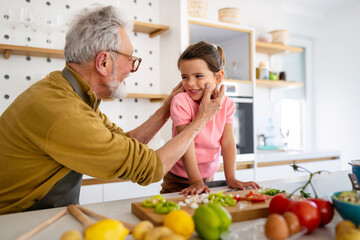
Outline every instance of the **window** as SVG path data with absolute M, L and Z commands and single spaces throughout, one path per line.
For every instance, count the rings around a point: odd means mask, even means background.
M 283 95 L 281 101 L 281 132 L 283 144 L 290 150 L 300 150 L 304 149 L 304 134 L 306 126 L 304 119 L 305 112 L 303 110 L 305 107 L 305 88 L 306 64 L 305 59 L 306 53 L 305 48 L 302 53 L 298 53 L 289 55 L 283 57 L 282 62 L 283 69 L 286 73 L 286 77 L 287 81 L 297 81 L 303 83 L 303 87 L 299 88 L 292 89 L 288 89 L 284 90 Z

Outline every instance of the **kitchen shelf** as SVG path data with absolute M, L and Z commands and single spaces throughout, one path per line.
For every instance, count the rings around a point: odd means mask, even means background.
M 247 80 L 233 79 L 225 79 L 224 77 L 223 81 L 226 82 L 234 82 L 239 83 L 252 84 L 252 81 L 251 80 Z
M 138 98 L 149 99 L 151 103 L 152 102 L 161 102 L 165 100 L 169 95 L 163 94 L 148 94 L 132 93 L 128 93 L 126 97 L 127 98 Z M 116 99 L 110 97 L 109 98 L 105 98 L 102 100 L 107 101 L 111 101 Z
M 256 85 L 257 87 L 268 88 L 299 88 L 303 86 L 303 83 L 301 82 L 289 81 L 275 80 L 257 79 L 256 81 Z
M 152 38 L 161 34 L 168 30 L 169 30 L 169 26 L 156 24 L 141 22 L 135 21 L 133 31 L 136 32 L 146 33 L 149 34 L 150 38 Z
M 1 44 L 0 45 L 0 54 L 3 54 L 5 59 L 7 59 L 12 55 L 20 55 L 31 56 L 42 57 L 57 58 L 64 59 L 63 50 L 54 49 L 42 48 L 23 46 L 22 46 Z
M 278 44 L 262 42 L 261 41 L 257 41 L 256 44 L 256 52 L 258 53 L 269 54 L 267 55 L 281 54 L 286 55 L 296 53 L 300 53 L 304 50 L 303 49 L 299 47 L 295 47 Z
M 63 50 L 57 49 L 40 48 L 34 47 L 22 46 L 14 45 L 0 44 L 0 54 L 3 54 L 4 58 L 7 59 L 12 55 L 24 55 L 29 56 L 44 57 L 64 59 L 64 55 Z M 169 26 L 162 25 L 142 22 L 135 21 L 133 31 L 143 33 L 149 34 L 150 38 L 152 38 L 161 34 L 169 29 Z

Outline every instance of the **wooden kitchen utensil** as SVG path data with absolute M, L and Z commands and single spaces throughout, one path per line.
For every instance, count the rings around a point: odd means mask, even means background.
M 74 205 L 69 205 L 68 204 L 67 209 L 71 215 L 72 215 L 79 221 L 83 224 L 83 227 L 84 233 L 87 228 L 95 223 L 95 221 L 86 216 L 81 210 Z
M 38 225 L 29 231 L 22 235 L 18 238 L 15 240 L 25 240 L 29 239 L 45 228 L 47 227 L 59 219 L 66 214 L 66 210 L 63 210 L 61 211 L 47 220 Z
M 100 220 L 103 219 L 108 219 L 108 217 L 104 216 L 93 211 L 82 206 L 78 205 L 75 206 L 80 209 L 80 210 L 88 215 L 98 219 Z M 129 230 L 131 234 L 135 226 L 132 224 L 127 222 L 121 221 L 120 222 Z
M 73 205 L 68 205 L 67 208 L 70 213 L 79 221 L 83 224 L 83 231 L 85 238 L 92 235 L 92 239 L 99 239 L 97 238 L 106 239 L 117 239 L 121 237 L 125 237 L 129 232 L 129 230 L 125 228 L 125 226 L 118 221 L 113 219 L 107 218 L 100 220 L 96 222 L 92 220 L 83 213 L 77 206 Z

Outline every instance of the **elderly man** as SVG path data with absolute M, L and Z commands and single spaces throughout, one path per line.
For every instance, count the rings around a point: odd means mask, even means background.
M 204 97 L 196 118 L 181 134 L 167 142 L 164 146 L 157 150 L 148 149 L 147 144 L 169 118 L 169 108 L 172 97 L 183 90 L 180 84 L 176 87 L 158 110 L 145 122 L 137 128 L 126 133 L 107 118 L 98 108 L 102 98 L 111 96 L 119 99 L 126 95 L 125 80 L 128 75 L 138 69 L 141 59 L 132 55 L 133 47 L 125 29 L 126 23 L 111 6 L 89 10 L 84 10 L 73 23 L 66 36 L 65 57 L 67 65 L 62 71 L 56 71 L 33 85 L 19 96 L 0 117 L 0 214 L 61 206 L 78 203 L 82 174 L 104 179 L 122 178 L 145 185 L 161 180 L 163 176 L 184 153 L 197 134 L 219 109 L 224 90 L 217 92 L 215 98 L 211 98 L 209 87 L 204 90 Z

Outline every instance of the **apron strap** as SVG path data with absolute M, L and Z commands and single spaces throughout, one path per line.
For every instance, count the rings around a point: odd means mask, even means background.
M 73 89 L 79 96 L 84 102 L 84 99 L 82 95 L 80 87 L 77 81 L 71 72 L 65 67 L 62 71 L 62 74 L 67 81 L 69 82 Z

